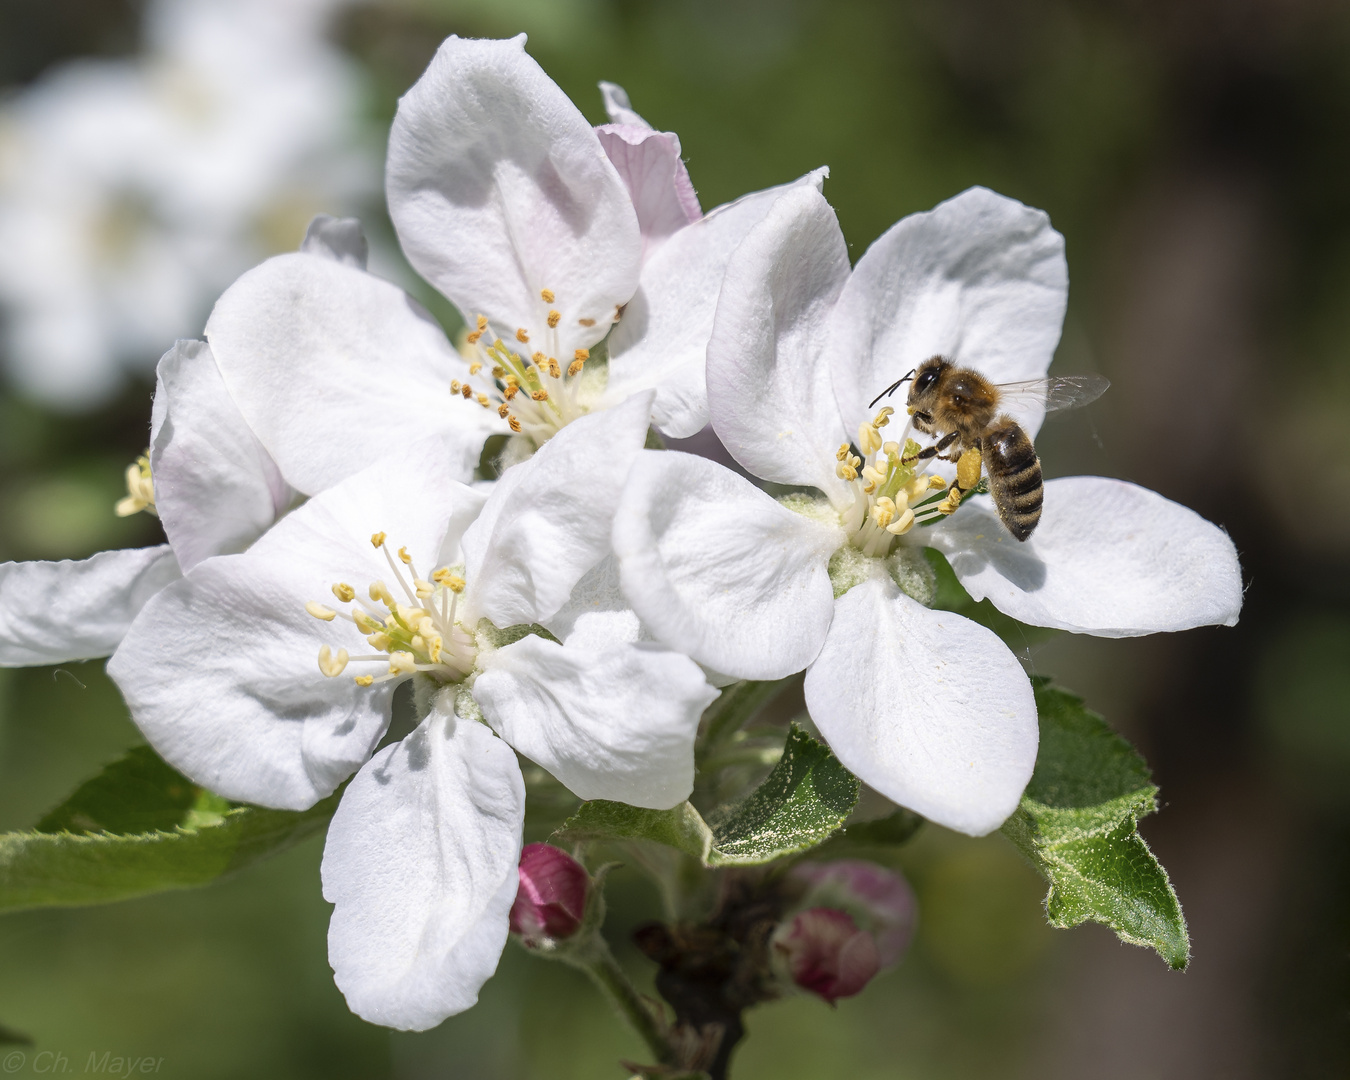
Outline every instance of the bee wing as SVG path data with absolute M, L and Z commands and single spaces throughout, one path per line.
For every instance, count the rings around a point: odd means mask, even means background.
M 1042 408 L 1047 413 L 1081 407 L 1099 398 L 1110 385 L 1106 378 L 1098 375 L 1059 376 L 999 384 L 1000 408 Z

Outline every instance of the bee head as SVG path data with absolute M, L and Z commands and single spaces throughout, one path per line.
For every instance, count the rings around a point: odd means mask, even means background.
M 953 365 L 941 356 L 934 356 L 918 367 L 913 374 L 913 382 L 908 397 L 908 406 L 915 407 L 937 386 L 942 375 Z

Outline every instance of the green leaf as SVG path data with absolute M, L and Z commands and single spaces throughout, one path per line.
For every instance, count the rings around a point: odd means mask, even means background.
M 0 834 L 0 911 L 49 906 L 69 906 L 103 903 L 166 890 L 200 886 L 280 851 L 322 830 L 337 808 L 338 792 L 304 812 L 278 811 L 232 804 L 193 784 L 157 757 L 149 747 L 138 747 L 81 786 L 68 800 L 45 816 L 34 830 Z
M 711 826 L 688 802 L 668 811 L 645 810 L 602 800 L 588 802 L 553 835 L 558 843 L 591 840 L 650 840 L 679 850 L 710 866 L 760 864 L 819 845 L 837 831 L 856 803 L 860 784 L 824 746 L 792 725 L 781 759 L 763 783 L 742 802 L 715 814 Z
M 860 789 L 860 783 L 826 747 L 792 724 L 781 759 L 759 787 L 738 805 L 714 815 L 711 824 L 714 836 L 711 865 L 739 865 L 760 864 L 819 845 L 839 829 L 856 804 Z
M 583 803 L 579 809 L 551 838 L 557 842 L 576 842 L 592 840 L 648 840 L 677 849 L 707 863 L 711 849 L 712 833 L 695 808 L 687 801 L 670 810 L 659 811 L 634 807 L 621 803 L 599 799 Z
M 1002 829 L 1032 861 L 1051 886 L 1044 903 L 1051 924 L 1064 929 L 1091 920 L 1110 926 L 1125 942 L 1154 948 L 1173 969 L 1184 969 L 1189 959 L 1189 939 L 1180 904 L 1166 874 L 1137 830 L 1137 819 L 1156 810 L 1157 789 L 1142 758 L 1078 697 L 1039 678 L 1035 688 L 1040 724 L 1040 748 L 1034 774 L 1017 810 Z

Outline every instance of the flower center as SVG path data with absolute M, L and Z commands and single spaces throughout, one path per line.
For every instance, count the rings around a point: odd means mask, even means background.
M 459 598 L 465 587 L 464 577 L 447 567 L 438 568 L 427 581 L 419 575 L 406 548 L 399 548 L 396 562 L 381 531 L 371 537 L 372 544 L 384 553 L 398 587 L 407 599 L 406 605 L 394 595 L 383 580 L 375 580 L 367 588 L 368 601 L 350 584 L 340 582 L 331 586 L 335 598 L 350 608 L 337 609 L 312 601 L 305 605 L 309 615 L 329 623 L 341 618 L 353 623 L 376 652 L 352 656 L 346 648 L 334 649 L 326 644 L 319 649 L 318 664 L 323 675 L 336 678 L 352 663 L 376 662 L 388 666 L 380 675 L 364 674 L 355 676 L 355 683 L 366 687 L 423 672 L 443 683 L 459 682 L 473 671 L 478 649 L 475 635 L 456 622 Z
M 921 472 L 922 462 L 937 455 L 924 453 L 916 441 L 907 437 L 906 428 L 903 446 L 897 441 L 884 441 L 880 430 L 888 425 L 895 410 L 884 406 L 871 422 L 865 422 L 858 428 L 858 456 L 846 442 L 836 452 L 836 475 L 850 484 L 855 502 L 841 516 L 851 544 L 868 556 L 886 557 L 895 538 L 918 526 L 929 525 L 954 512 L 980 483 L 981 457 L 978 450 L 966 451 L 957 462 L 957 481 L 950 485 L 940 476 Z
M 150 463 L 147 450 L 136 462 L 128 466 L 125 473 L 128 494 L 115 504 L 115 513 L 120 517 L 128 517 L 143 510 L 158 517 Z
M 513 433 L 524 434 L 539 447 L 565 425 L 587 413 L 600 387 L 593 385 L 602 373 L 586 366 L 591 354 L 585 349 L 576 349 L 571 357 L 560 361 L 558 326 L 562 318 L 553 291 L 544 288 L 539 295 L 543 304 L 541 326 L 533 335 L 525 328 L 516 328 L 512 344 L 493 334 L 486 316 L 477 315 L 476 328 L 466 336 L 464 350 L 470 361 L 470 375 L 477 381 L 451 382 L 451 392 L 491 410 L 507 421 Z M 582 319 L 582 325 L 594 325 L 594 320 Z

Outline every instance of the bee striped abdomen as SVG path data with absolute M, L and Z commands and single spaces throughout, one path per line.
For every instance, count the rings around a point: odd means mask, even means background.
M 1041 467 L 1031 440 L 1017 423 L 1007 416 L 1001 416 L 985 434 L 982 441 L 984 464 L 989 477 L 990 491 L 1001 520 L 1016 539 L 1023 542 L 1032 534 L 1041 516 L 1043 501 L 1043 481 Z

